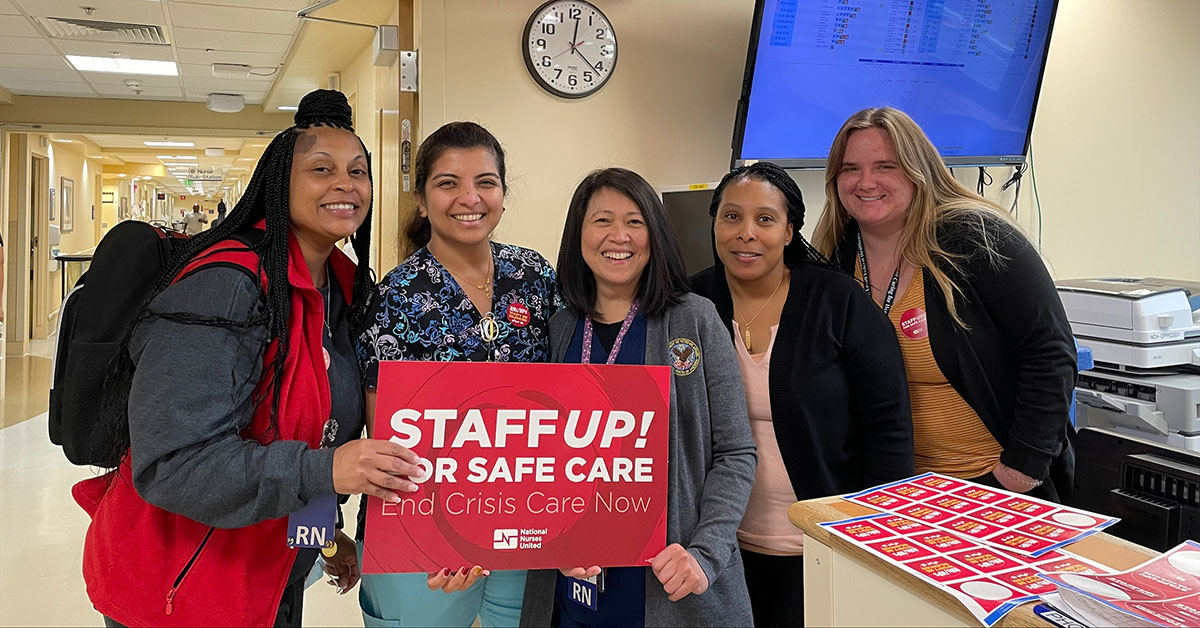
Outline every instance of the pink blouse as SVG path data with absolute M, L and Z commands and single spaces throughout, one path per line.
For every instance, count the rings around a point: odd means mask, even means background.
M 790 522 L 787 515 L 789 507 L 797 501 L 775 437 L 770 403 L 769 384 L 770 359 L 778 326 L 772 326 L 770 345 L 764 354 L 750 355 L 745 345 L 738 323 L 734 321 L 734 335 L 752 432 L 758 448 L 758 463 L 755 480 L 745 514 L 737 532 L 739 544 L 742 549 L 768 555 L 788 556 L 803 554 L 803 533 Z

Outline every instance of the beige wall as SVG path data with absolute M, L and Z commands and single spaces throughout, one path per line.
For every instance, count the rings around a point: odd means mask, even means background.
M 507 151 L 511 185 L 507 213 L 495 237 L 532 247 L 554 260 L 570 193 L 585 173 L 594 168 L 618 164 L 639 171 L 656 187 L 717 180 L 727 169 L 736 102 L 743 74 L 753 0 L 654 0 L 654 11 L 673 14 L 669 30 L 660 20 L 648 20 L 647 3 L 630 0 L 594 0 L 614 24 L 620 45 L 618 64 L 610 82 L 596 95 L 579 101 L 558 100 L 536 86 L 522 63 L 518 41 L 525 21 L 541 0 L 422 0 L 417 15 L 421 70 L 420 133 L 427 134 L 448 120 L 475 119 L 495 133 Z M 1041 202 L 1043 250 L 1055 276 L 1130 275 L 1200 278 L 1200 203 L 1195 174 L 1200 167 L 1200 40 L 1194 33 L 1200 22 L 1200 2 L 1188 0 L 1061 0 L 1033 137 L 1037 182 Z M 822 172 L 795 173 L 806 195 L 809 233 L 824 202 Z M 1035 241 L 1039 237 L 1029 175 L 1023 185 L 1019 216 Z M 993 168 L 997 183 L 987 195 L 1010 205 L 1012 191 L 999 195 L 998 187 L 1011 170 Z M 959 175 L 973 184 L 975 172 L 963 170 Z
M 637 171 L 658 187 L 718 179 L 728 168 L 733 120 L 744 66 L 753 0 L 655 0 L 651 12 L 646 3 L 627 0 L 595 0 L 614 26 L 619 44 L 617 65 L 608 84 L 592 97 L 573 101 L 555 98 L 536 85 L 526 70 L 520 52 L 520 34 L 530 14 L 542 3 L 538 0 L 513 0 L 500 3 L 483 0 L 428 0 L 420 3 L 418 18 L 420 61 L 420 131 L 425 136 L 447 121 L 467 119 L 481 123 L 496 135 L 507 152 L 510 189 L 505 216 L 494 237 L 534 248 L 553 260 L 561 234 L 562 220 L 573 189 L 588 171 L 603 166 L 623 166 Z M 672 20 L 652 19 L 646 17 L 670 13 Z
M 62 177 L 74 181 L 74 206 L 73 228 L 71 232 L 62 231 L 59 248 L 62 253 L 77 253 L 87 251 L 96 245 L 92 207 L 95 197 L 95 175 L 101 172 L 102 167 L 99 160 L 87 159 L 82 150 L 74 144 L 51 143 L 46 151 L 50 154 L 51 186 L 55 188 L 55 207 L 53 224 L 62 225 Z M 97 220 L 101 218 L 101 208 L 97 206 Z

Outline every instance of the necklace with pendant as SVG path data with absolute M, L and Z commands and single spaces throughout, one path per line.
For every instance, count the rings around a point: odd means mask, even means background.
M 753 316 L 747 321 L 741 325 L 743 333 L 744 341 L 747 351 L 752 353 L 751 325 L 765 309 L 767 305 L 771 302 L 786 278 L 788 274 L 784 273 L 776 286 L 768 298 Z
M 331 282 L 327 280 L 326 289 L 323 293 L 324 301 L 323 324 L 327 338 L 332 342 L 333 338 L 329 321 L 330 313 L 330 294 L 332 291 L 332 286 Z M 322 351 L 325 367 L 327 371 L 331 368 L 331 357 L 329 352 L 322 341 Z

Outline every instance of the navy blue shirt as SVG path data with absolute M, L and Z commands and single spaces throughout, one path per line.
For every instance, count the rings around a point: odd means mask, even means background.
M 605 591 L 595 593 L 596 611 L 572 599 L 573 579 L 557 574 L 553 625 L 563 628 L 613 626 L 644 627 L 647 567 L 617 567 L 604 569 Z M 644 364 L 647 326 L 645 314 L 639 314 L 633 320 L 623 340 L 614 363 L 639 365 Z M 605 364 L 622 322 L 609 324 L 594 324 L 590 363 Z M 563 360 L 568 363 L 581 363 L 583 331 L 583 319 L 579 320 Z

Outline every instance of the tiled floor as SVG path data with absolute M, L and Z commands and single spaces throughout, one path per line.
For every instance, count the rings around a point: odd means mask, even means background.
M 0 417 L 0 540 L 0 626 L 99 626 L 103 622 L 86 597 L 81 574 L 81 551 L 88 518 L 70 497 L 71 484 L 94 473 L 93 469 L 71 465 L 48 439 L 46 412 L 49 384 L 51 344 L 44 341 L 33 349 L 43 357 L 0 358 L 4 384 L 3 413 Z M 362 626 L 355 591 L 339 597 L 332 588 L 317 582 L 308 590 L 304 612 L 305 626 Z M 349 501 L 346 521 L 355 521 L 357 499 Z

